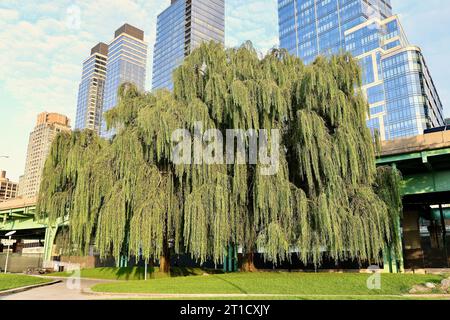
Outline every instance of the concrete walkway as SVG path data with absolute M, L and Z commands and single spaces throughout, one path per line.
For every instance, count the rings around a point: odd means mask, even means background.
M 83 279 L 78 281 L 64 278 L 54 278 L 57 279 L 61 279 L 62 282 L 47 286 L 41 287 L 18 293 L 6 296 L 0 297 L 0 300 L 81 300 L 104 299 L 104 298 L 83 293 L 83 291 L 99 283 L 105 282 L 109 282 L 111 281 Z

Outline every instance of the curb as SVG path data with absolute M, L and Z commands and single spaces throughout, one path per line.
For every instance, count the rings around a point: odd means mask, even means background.
M 148 298 L 187 298 L 185 299 L 194 298 L 205 298 L 226 297 L 249 297 L 284 296 L 286 295 L 281 294 L 256 294 L 234 293 L 229 293 L 225 294 L 215 293 L 204 294 L 200 293 L 187 294 L 179 293 L 134 293 L 108 292 L 94 291 L 90 288 L 86 288 L 82 290 L 83 294 L 92 296 L 103 297 L 108 297 L 113 298 L 113 297 Z
M 88 281 L 107 282 L 125 282 L 129 280 L 125 280 L 107 279 L 91 278 L 87 278 L 82 277 L 78 278 L 77 279 L 84 281 Z M 68 276 L 69 277 L 60 276 L 52 276 L 38 275 L 40 276 L 35 276 L 37 277 L 47 279 L 55 279 L 63 281 L 68 280 L 72 277 Z
M 295 295 L 273 294 L 224 294 L 218 294 L 214 293 L 208 294 L 181 294 L 159 293 L 130 293 L 108 292 L 100 292 L 94 291 L 90 288 L 86 288 L 82 290 L 82 294 L 93 297 L 104 298 L 128 298 L 132 299 L 137 298 L 170 299 L 177 298 L 185 299 L 196 298 L 225 298 L 229 297 L 238 298 L 246 297 L 261 298 L 265 297 L 288 296 L 322 297 L 346 297 L 349 295 Z M 416 295 L 407 294 L 395 295 L 388 295 L 379 295 L 383 297 L 414 298 L 446 298 L 450 299 L 450 294 Z M 354 296 L 358 298 L 358 295 Z
M 404 297 L 413 298 L 447 298 L 449 301 L 450 299 L 450 294 L 405 294 Z
M 100 292 L 94 291 L 90 288 L 86 288 L 82 290 L 82 294 L 101 297 L 134 297 L 153 298 L 157 298 L 161 297 L 163 298 L 167 297 L 172 298 L 183 297 L 187 298 L 192 297 L 202 297 L 206 298 L 215 297 L 237 297 L 258 296 L 278 296 L 276 295 L 254 294 L 255 295 L 249 294 L 238 294 L 240 293 L 232 294 L 215 294 L 217 293 L 209 294 L 182 294 L 160 293 L 136 293 L 104 292 Z
M 47 286 L 53 285 L 58 283 L 63 282 L 60 280 L 57 280 L 49 282 L 33 285 L 17 288 L 10 289 L 2 291 L 0 291 L 0 296 L 5 296 L 9 295 L 26 291 L 37 288 Z

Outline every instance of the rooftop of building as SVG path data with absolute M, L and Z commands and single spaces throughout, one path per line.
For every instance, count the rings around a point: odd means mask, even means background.
M 91 49 L 91 55 L 98 53 L 102 55 L 107 56 L 108 54 L 108 45 L 104 43 L 101 42 L 99 43 Z
M 127 34 L 133 37 L 142 41 L 144 41 L 144 31 L 131 25 L 127 23 L 126 23 L 120 27 L 120 28 L 116 30 L 115 34 L 115 38 L 116 38 L 122 34 Z
M 64 126 L 70 127 L 70 120 L 67 116 L 60 114 L 56 113 L 52 113 L 44 112 L 38 115 L 36 125 L 47 124 L 58 124 Z
M 11 181 L 6 177 L 6 171 L 2 170 L 0 170 L 0 182 L 5 182 L 16 183 Z

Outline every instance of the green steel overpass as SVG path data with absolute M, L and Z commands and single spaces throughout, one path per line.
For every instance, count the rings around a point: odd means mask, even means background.
M 404 202 L 404 213 L 401 221 L 404 257 L 395 257 L 385 253 L 385 271 L 396 272 L 405 269 L 444 268 L 450 268 L 448 244 L 450 240 L 450 176 L 450 131 L 424 135 L 393 141 L 383 142 L 381 155 L 377 158 L 377 165 L 389 165 L 394 166 L 401 171 L 403 177 L 402 190 Z M 64 219 L 53 225 L 48 225 L 48 221 L 37 219 L 35 215 L 36 198 L 26 200 L 18 198 L 0 204 L 0 238 L 9 231 L 16 230 L 16 238 L 27 237 L 26 239 L 44 239 L 44 261 L 52 261 L 54 243 L 58 228 L 67 224 L 68 219 Z
M 393 165 L 402 172 L 403 179 L 402 188 L 404 211 L 401 225 L 402 229 L 403 249 L 404 256 L 397 259 L 399 269 L 403 267 L 403 261 L 405 269 L 450 268 L 449 252 L 450 236 L 450 131 L 444 131 L 393 141 L 383 142 L 381 155 L 377 159 L 377 165 Z
M 41 220 L 36 217 L 36 198 L 23 199 L 21 198 L 17 198 L 1 203 L 0 204 L 0 238 L 7 238 L 3 236 L 10 231 L 17 231 L 14 235 L 14 239 L 39 240 L 44 240 L 44 261 L 51 261 L 54 241 L 59 227 L 67 224 L 67 219 L 61 220 L 54 225 L 49 225 L 48 220 L 47 219 Z

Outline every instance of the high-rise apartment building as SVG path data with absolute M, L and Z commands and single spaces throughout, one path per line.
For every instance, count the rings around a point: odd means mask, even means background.
M 103 43 L 99 43 L 91 50 L 91 54 L 83 63 L 82 79 L 79 88 L 76 117 L 75 129 L 79 130 L 88 129 L 99 133 L 100 129 L 103 106 L 103 99 L 106 75 L 106 68 L 108 52 L 108 45 Z
M 153 90 L 165 88 L 173 90 L 173 81 L 172 76 L 173 72 L 193 50 L 205 41 L 215 41 L 223 44 L 225 40 L 225 0 L 172 0 L 171 5 L 158 16 L 156 42 L 154 47 L 153 70 L 152 86 Z
M 44 167 L 47 156 L 54 138 L 59 132 L 70 131 L 70 121 L 66 116 L 55 113 L 49 113 L 45 112 L 38 115 L 36 125 L 33 131 L 30 135 L 28 147 L 24 174 L 20 180 L 18 197 L 31 198 L 38 195 L 42 172 Z
M 347 51 L 359 60 L 363 73 L 363 90 L 367 96 L 370 107 L 368 126 L 374 132 L 378 132 L 382 140 L 389 140 L 422 134 L 427 129 L 444 125 L 443 107 L 421 50 L 409 43 L 397 16 L 392 14 L 391 0 L 278 0 L 279 32 L 281 47 L 298 56 L 307 64 L 313 62 L 318 55 L 329 55 Z
M 18 188 L 18 184 L 9 180 L 6 176 L 6 171 L 4 171 L 0 170 L 0 203 L 5 201 L 16 197 L 17 195 Z
M 103 104 L 103 113 L 115 107 L 118 102 L 118 89 L 121 84 L 128 82 L 133 83 L 139 89 L 143 91 L 145 89 L 147 57 L 147 44 L 144 40 L 144 32 L 141 30 L 128 24 L 125 24 L 115 32 L 115 38 L 108 44 L 108 58 L 106 68 L 106 80 Z M 102 120 L 101 133 L 101 137 L 110 138 L 114 132 L 107 130 L 106 125 L 104 120 Z

